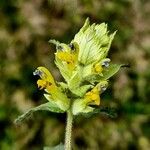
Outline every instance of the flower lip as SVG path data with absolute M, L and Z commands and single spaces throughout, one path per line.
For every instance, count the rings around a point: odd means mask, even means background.
M 70 43 L 68 46 L 72 49 L 70 50 L 75 50 L 75 47 L 73 43 Z
M 101 86 L 101 92 L 103 92 L 108 88 L 106 86 Z
M 36 75 L 40 76 L 44 73 L 43 72 L 37 69 L 33 72 L 34 77 Z
M 109 64 L 110 60 L 111 59 L 108 58 L 104 59 L 101 63 L 102 66 L 107 68 L 108 66 L 109 68 Z
M 98 86 L 98 88 L 100 92 L 101 93 L 102 93 L 106 90 L 108 86 L 108 82 L 106 81 L 101 81 L 101 82 Z

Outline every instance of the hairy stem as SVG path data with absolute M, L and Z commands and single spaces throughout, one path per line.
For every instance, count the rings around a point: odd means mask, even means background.
M 68 110 L 67 115 L 67 122 L 66 127 L 65 140 L 65 150 L 71 150 L 71 141 L 72 127 L 73 119 L 73 115 L 71 111 L 72 110 Z

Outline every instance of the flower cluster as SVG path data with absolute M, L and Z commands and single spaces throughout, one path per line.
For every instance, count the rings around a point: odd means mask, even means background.
M 117 65 L 110 63 L 110 59 L 107 56 L 109 50 L 113 39 L 116 32 L 109 34 L 106 23 L 98 24 L 94 24 L 90 25 L 89 19 L 87 19 L 84 25 L 69 44 L 61 43 L 55 40 L 48 41 L 56 45 L 55 63 L 64 79 L 65 79 L 65 82 L 55 82 L 53 77 L 49 71 L 44 67 L 39 67 L 35 70 L 34 75 L 38 75 L 40 78 L 37 82 L 39 88 L 44 89 L 46 93 L 44 95 L 48 100 L 50 104 L 50 109 L 54 112 L 61 112 L 65 112 L 68 110 L 72 111 L 73 115 L 77 115 L 81 113 L 86 113 L 93 112 L 95 108 L 95 105 L 99 107 L 101 99 L 100 97 L 101 93 L 105 91 L 108 85 L 108 79 L 112 76 L 119 70 L 121 65 Z

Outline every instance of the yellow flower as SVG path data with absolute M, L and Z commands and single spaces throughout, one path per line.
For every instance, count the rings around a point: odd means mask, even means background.
M 92 69 L 94 70 L 91 70 L 95 73 L 102 73 L 102 72 L 104 69 L 109 67 L 110 59 L 108 58 L 104 58 L 106 59 L 103 59 L 99 62 L 95 64 L 94 64 Z
M 96 73 L 102 73 L 103 69 L 102 65 L 99 63 L 95 64 L 93 67 L 93 71 Z
M 85 99 L 88 104 L 96 105 L 100 105 L 100 96 L 99 96 L 100 94 L 100 90 L 97 86 L 95 87 L 90 91 L 85 94 Z
M 53 77 L 49 71 L 44 67 L 38 67 L 33 74 L 35 75 L 39 75 L 41 79 L 40 78 L 37 82 L 38 87 L 41 89 L 47 89 L 45 90 L 49 93 L 51 93 L 53 88 L 53 90 L 56 89 L 57 86 L 56 85 Z
M 69 69 L 74 69 L 76 60 L 76 58 L 75 54 L 69 52 L 65 52 L 61 51 L 59 52 L 57 52 L 56 55 L 59 59 L 65 62 L 66 62 L 67 66 L 68 64 Z
M 75 100 L 72 107 L 73 114 L 76 115 L 80 113 L 87 113 L 93 111 L 94 108 L 90 105 L 100 105 L 100 96 L 99 96 L 101 92 L 101 88 L 99 82 L 93 89 L 85 94 L 83 98 L 79 99 L 75 99 Z
M 74 42 L 70 43 L 69 45 L 61 43 L 62 44 L 60 44 L 56 47 L 57 51 L 55 54 L 57 58 L 64 62 L 66 62 L 66 64 L 68 67 L 68 69 L 73 70 L 75 67 L 77 63 L 79 48 L 78 49 L 78 44 Z
M 41 89 L 45 89 L 45 91 L 49 94 L 44 94 L 45 97 L 50 101 L 51 101 L 55 102 L 58 106 L 58 107 L 64 111 L 66 111 L 69 107 L 70 103 L 69 100 L 65 94 L 65 92 L 64 94 L 58 86 L 57 88 L 57 86 L 52 75 L 51 74 L 45 67 L 38 67 L 33 74 L 36 75 L 40 76 L 41 80 L 40 78 L 37 82 L 38 87 Z

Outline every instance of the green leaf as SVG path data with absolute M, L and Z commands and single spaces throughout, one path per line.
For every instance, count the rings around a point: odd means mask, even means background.
M 83 86 L 76 88 L 70 91 L 72 92 L 72 93 L 80 97 L 84 96 L 84 95 L 87 91 L 88 90 L 94 86 L 91 85 L 83 85 Z
M 117 113 L 115 108 L 107 107 L 102 106 L 99 108 L 95 109 L 93 113 L 97 113 L 108 116 L 108 117 L 112 118 L 116 118 L 117 117 Z
M 60 144 L 54 147 L 44 147 L 44 149 L 42 150 L 65 150 L 64 147 L 64 146 L 61 142 Z
M 51 111 L 53 112 L 57 112 L 59 113 L 60 111 L 64 112 L 69 108 L 70 104 L 70 102 L 66 95 L 66 94 L 61 91 L 60 91 L 59 87 L 58 90 L 54 90 L 56 91 L 51 94 L 52 95 L 48 94 L 44 94 L 45 98 L 51 103 Z
M 76 73 L 75 71 L 69 82 L 68 83 L 69 89 L 71 90 L 76 88 L 79 87 L 79 86 L 81 82 L 81 78 L 80 71 L 76 71 Z
M 111 64 L 108 68 L 104 69 L 105 70 L 101 73 L 103 74 L 96 74 L 96 73 L 86 76 L 83 80 L 83 81 L 87 81 L 91 83 L 98 82 L 100 82 L 102 80 L 106 80 L 113 76 L 115 74 L 121 69 L 119 68 L 126 66 L 122 64 L 121 65 L 119 64 Z
M 51 102 L 47 102 L 47 103 L 39 105 L 39 106 L 29 109 L 29 110 L 20 116 L 14 121 L 16 123 L 14 124 L 19 124 L 20 123 L 31 116 L 34 112 L 40 111 L 43 110 L 41 111 L 45 110 L 43 111 L 48 111 L 60 113 L 63 113 L 63 111 L 61 110 L 52 103 Z
M 57 84 L 61 86 L 59 87 L 64 91 L 68 89 L 68 85 L 66 83 L 62 82 L 57 82 Z
M 103 23 L 99 24 L 92 24 L 91 26 L 88 18 L 85 22 L 84 26 L 81 28 L 79 32 L 75 35 L 74 40 L 77 44 L 78 43 L 80 51 L 79 50 L 79 55 L 78 60 L 81 64 L 88 65 L 92 63 L 96 62 L 106 57 L 109 50 L 110 46 L 115 34 L 115 31 L 114 33 L 109 35 L 109 31 L 107 29 L 107 24 Z
M 85 81 L 87 81 L 91 83 L 91 84 L 95 82 L 99 82 L 102 78 L 102 75 L 98 74 L 92 74 L 90 75 L 85 77 L 84 80 Z
M 88 118 L 96 114 L 99 114 L 107 116 L 111 118 L 116 118 L 117 117 L 117 113 L 115 108 L 101 106 L 99 108 L 95 108 L 92 112 L 86 113 L 80 113 L 79 115 L 83 116 Z
M 122 65 L 118 64 L 111 64 L 108 68 L 107 70 L 106 68 L 103 72 L 103 77 L 100 79 L 104 80 L 107 80 L 108 79 L 118 72 L 123 65 L 121 64 Z
M 63 61 L 59 60 L 56 56 L 55 60 L 56 59 L 55 63 L 57 67 L 58 67 L 60 72 L 61 72 L 61 74 L 67 83 L 69 81 L 72 75 L 72 71 L 68 69 L 66 65 L 64 65 Z
M 72 108 L 73 115 L 77 115 L 81 113 L 87 113 L 92 112 L 94 108 L 91 107 L 87 105 L 87 103 L 85 99 L 75 99 L 73 103 Z
M 103 58 L 107 57 L 109 50 L 111 46 L 111 44 L 117 31 L 113 32 L 115 33 L 110 34 L 109 38 L 108 39 L 109 43 L 108 41 L 108 44 L 104 47 L 101 49 L 105 52 L 102 54 L 102 58 Z

